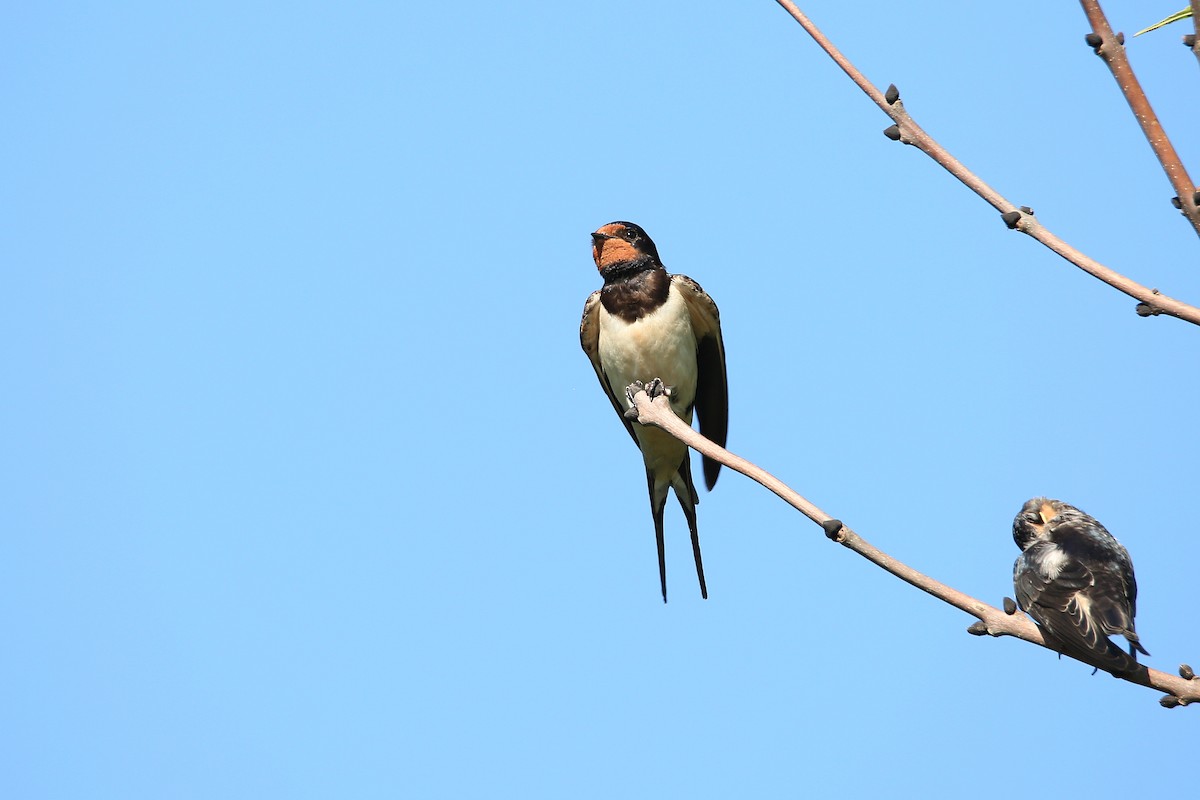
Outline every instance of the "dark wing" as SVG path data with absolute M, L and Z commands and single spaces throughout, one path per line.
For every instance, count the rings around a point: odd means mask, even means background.
M 600 291 L 596 290 L 586 300 L 580 327 L 580 337 L 582 348 L 589 358 L 599 381 L 634 442 L 638 444 L 631 422 L 624 417 L 624 409 L 619 402 L 607 377 L 602 368 L 599 355 L 599 314 L 602 307 L 600 299 Z
M 1137 651 L 1150 655 L 1141 644 L 1135 629 L 1133 615 L 1133 601 L 1127 593 L 1133 580 L 1132 570 L 1126 571 L 1119 564 L 1107 563 L 1094 566 L 1095 587 L 1087 593 L 1091 602 L 1092 616 L 1105 635 L 1123 635 L 1130 643 L 1130 655 Z M 1133 590 L 1136 594 L 1136 583 Z
M 1132 629 L 1132 619 L 1136 614 L 1137 584 L 1131 560 L 1126 549 L 1113 538 L 1113 542 L 1116 547 L 1116 565 L 1121 573 L 1121 579 L 1125 594 L 1128 600 L 1128 613 L 1131 621 L 1129 625 Z
M 1137 588 L 1131 561 L 1127 551 L 1096 519 L 1075 510 L 1080 519 L 1068 518 L 1054 526 L 1051 539 L 1090 570 L 1093 586 L 1083 590 L 1086 600 L 1090 605 L 1090 616 L 1105 636 L 1121 634 L 1130 642 L 1132 655 L 1135 650 L 1148 654 L 1140 643 L 1134 627 Z
M 1136 662 L 1113 644 L 1106 636 L 1107 624 L 1100 615 L 1104 608 L 1095 592 L 1095 576 L 1085 563 L 1069 558 L 1056 573 L 1047 567 L 1049 561 L 1055 568 L 1062 557 L 1057 547 L 1049 542 L 1038 542 L 1023 552 L 1017 560 L 1014 570 L 1014 586 L 1020 606 L 1048 633 L 1053 645 L 1066 655 L 1113 672 L 1126 673 L 1138 668 Z
M 728 428 L 728 398 L 725 355 L 717 306 L 696 282 L 683 275 L 673 275 L 672 282 L 687 305 L 697 342 L 697 364 L 698 370 L 695 406 L 699 420 L 700 432 L 715 443 L 725 447 Z M 721 466 L 717 461 L 704 456 L 703 465 L 706 487 L 711 490 L 716 482 Z

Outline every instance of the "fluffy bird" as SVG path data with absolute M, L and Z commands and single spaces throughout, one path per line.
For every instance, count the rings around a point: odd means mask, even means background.
M 1142 646 L 1134 626 L 1137 590 L 1133 567 L 1128 552 L 1097 520 L 1069 504 L 1046 498 L 1035 498 L 1026 502 L 1013 521 L 1013 538 L 1022 551 L 1014 566 L 1014 584 L 1019 606 L 1033 618 L 1060 652 L 1118 675 L 1128 674 L 1138 669 L 1136 653 L 1149 654 Z M 1107 637 L 1120 633 L 1129 643 L 1128 655 Z
M 607 396 L 643 455 L 656 537 L 660 581 L 664 603 L 667 598 L 663 520 L 668 490 L 673 489 L 687 519 L 702 598 L 708 598 L 694 509 L 700 500 L 693 483 L 688 448 L 666 432 L 625 419 L 624 412 L 632 405 L 624 389 L 634 382 L 644 382 L 653 395 L 665 389 L 673 411 L 690 425 L 696 410 L 702 435 L 724 446 L 729 422 L 725 358 L 717 306 L 696 282 L 685 276 L 668 274 L 650 237 L 636 224 L 619 220 L 603 226 L 592 234 L 594 262 L 605 283 L 586 300 L 580 328 L 581 343 Z M 706 457 L 702 460 L 705 483 L 710 491 L 716 483 L 721 464 Z

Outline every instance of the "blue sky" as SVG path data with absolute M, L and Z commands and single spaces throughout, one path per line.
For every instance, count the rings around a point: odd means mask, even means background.
M 642 465 L 577 344 L 578 314 L 597 284 L 587 233 L 616 218 L 641 223 L 671 269 L 695 277 L 721 306 L 731 389 L 730 448 L 770 470 L 893 556 L 991 603 L 1011 594 L 1011 519 L 1028 497 L 1047 493 L 1094 513 L 1131 551 L 1141 587 L 1138 626 L 1156 668 L 1200 661 L 1195 619 L 1197 335 L 1179 320 L 1137 318 L 1133 303 L 1002 224 L 997 214 L 919 153 L 880 135 L 889 123 L 774 2 L 755 3 L 458 4 L 21 4 L 8 10 L 3 31 L 4 172 L 0 349 L 5 369 L 0 575 L 3 623 L 1 793 L 18 798 L 451 797 L 1012 796 L 1014 782 L 1046 794 L 1163 796 L 1184 784 L 1166 765 L 1192 758 L 1196 712 L 1160 709 L 1156 695 L 1021 642 L 968 637 L 969 619 L 840 549 L 762 488 L 729 471 L 698 508 L 711 599 L 699 599 L 682 514 L 667 510 L 669 605 L 661 604 Z M 1087 23 L 1076 4 L 898 4 L 867 1 L 802 6 L 880 88 L 895 81 L 915 119 L 999 190 L 1096 259 L 1183 300 L 1200 301 L 1197 237 L 1168 204 L 1172 192 L 1103 64 L 1082 44 Z M 1195 65 L 1173 27 L 1128 42 L 1136 70 L 1194 175 L 1200 171 Z M 1180 6 L 1107 2 L 1114 27 L 1134 32 Z

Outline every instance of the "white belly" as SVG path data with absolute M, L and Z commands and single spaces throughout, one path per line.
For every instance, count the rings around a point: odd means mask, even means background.
M 672 286 L 665 303 L 653 312 L 631 324 L 600 309 L 599 353 L 601 364 L 620 403 L 627 408 L 629 403 L 624 394 L 625 387 L 635 381 L 648 382 L 657 377 L 674 390 L 671 396 L 672 407 L 678 415 L 690 424 L 697 379 L 697 345 L 686 303 Z

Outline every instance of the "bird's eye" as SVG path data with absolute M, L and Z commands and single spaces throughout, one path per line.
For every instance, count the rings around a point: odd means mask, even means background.
M 623 231 L 624 238 L 631 242 L 636 239 L 636 232 L 631 229 L 627 228 Z
M 1033 512 L 1028 512 L 1023 515 L 1023 519 L 1027 522 L 1034 525 L 1039 525 L 1043 523 L 1039 515 Z

